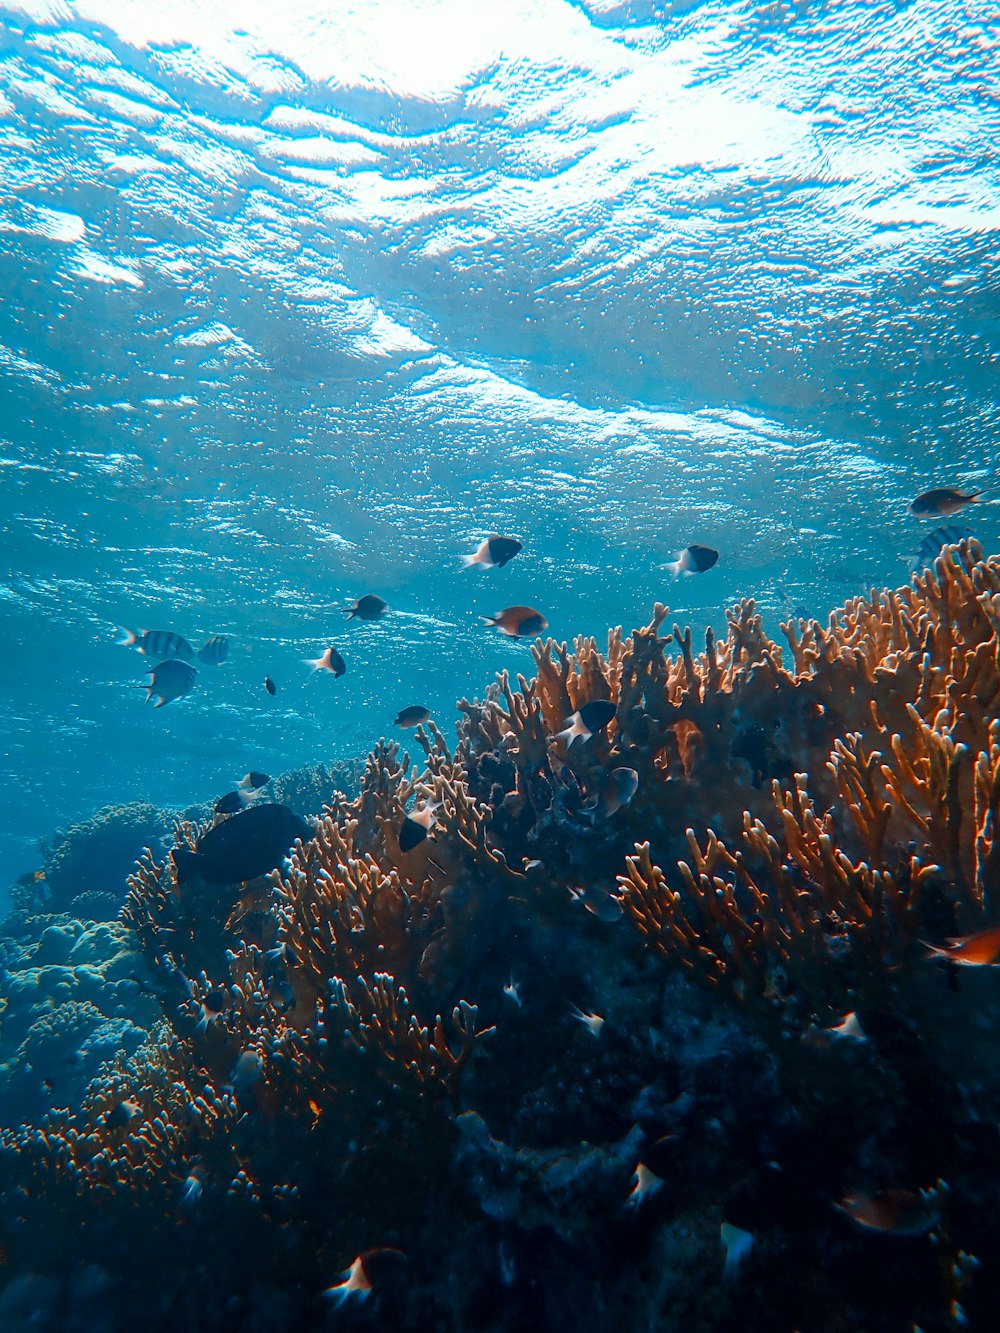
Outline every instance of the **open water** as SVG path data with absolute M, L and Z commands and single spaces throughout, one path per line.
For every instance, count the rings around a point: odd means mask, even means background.
M 405 705 L 426 703 L 449 734 L 457 697 L 481 695 L 497 669 L 529 670 L 528 648 L 485 629 L 478 617 L 519 602 L 540 608 L 558 639 L 644 623 L 658 598 L 700 631 L 739 596 L 755 596 L 773 625 L 798 605 L 819 616 L 852 594 L 907 579 L 906 559 L 931 525 L 907 514 L 908 500 L 929 486 L 990 486 L 998 441 L 996 252 L 1000 213 L 998 42 L 994 5 L 941 0 L 799 3 L 415 0 L 208 4 L 187 0 L 10 0 L 0 8 L 0 791 L 0 882 L 38 865 L 37 840 L 109 803 L 144 798 L 168 807 L 216 797 L 250 766 L 271 771 L 363 754 Z M 202 669 L 191 695 L 160 710 L 143 704 L 144 658 L 115 643 L 114 625 L 230 637 L 230 662 Z M 518 536 L 525 551 L 505 570 L 462 572 L 459 560 L 492 531 Z M 692 541 L 720 550 L 717 568 L 676 584 L 661 566 Z M 345 625 L 340 609 L 370 591 L 391 607 L 380 623 Z M 334 642 L 349 665 L 344 678 L 308 677 L 302 662 Z M 981 504 L 967 518 L 986 550 L 996 549 L 997 509 Z

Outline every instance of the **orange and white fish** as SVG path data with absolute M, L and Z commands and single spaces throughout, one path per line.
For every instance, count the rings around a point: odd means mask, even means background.
M 937 1190 L 923 1190 L 916 1192 L 903 1189 L 888 1189 L 877 1194 L 857 1193 L 846 1196 L 834 1205 L 862 1227 L 899 1235 L 920 1235 L 932 1229 L 940 1219 Z
M 346 665 L 343 658 L 335 648 L 331 646 L 326 648 L 322 655 L 316 659 L 304 659 L 304 663 L 312 668 L 311 674 L 321 670 L 329 671 L 336 679 L 345 674 L 346 670 Z
M 938 946 L 922 941 L 929 952 L 928 957 L 939 957 L 964 966 L 992 966 L 1000 963 L 1000 926 L 991 928 L 962 937 L 950 937 L 946 946 Z
M 503 634 L 509 637 L 528 637 L 539 634 L 548 627 L 548 623 L 542 614 L 533 608 L 519 605 L 507 608 L 489 617 L 481 617 L 485 623 L 496 628 Z

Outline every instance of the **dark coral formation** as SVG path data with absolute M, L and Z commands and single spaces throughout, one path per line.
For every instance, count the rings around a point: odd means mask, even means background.
M 138 1050 L 118 1053 L 80 1098 L 1 1139 L 2 1240 L 15 1265 L 66 1307 L 81 1271 L 100 1271 L 119 1326 L 288 1329 L 317 1324 L 330 1306 L 322 1291 L 362 1252 L 388 1255 L 370 1297 L 347 1296 L 335 1315 L 355 1327 L 807 1330 L 987 1327 L 1000 1245 L 991 1199 L 1000 1180 L 1000 1089 L 988 1038 L 1000 1016 L 990 972 L 930 960 L 926 945 L 998 923 L 1000 565 L 969 542 L 948 550 L 911 587 L 854 601 L 821 625 L 785 626 L 786 650 L 769 640 L 751 602 L 733 608 L 726 637 L 695 654 L 690 631 L 664 634 L 665 608 L 632 635 L 535 646 L 536 679 L 500 679 L 483 702 L 464 702 L 456 748 L 433 726 L 417 730 L 420 766 L 384 742 L 370 756 L 356 798 L 331 794 L 314 839 L 297 847 L 286 867 L 247 885 L 177 884 L 171 859 L 150 851 L 132 877 L 123 917 L 145 962 L 162 1020 Z M 613 721 L 584 740 L 560 736 L 570 715 L 595 699 L 615 704 Z M 81 1227 L 72 1269 L 49 1248 L 54 1216 Z M 403 851 L 403 818 L 421 811 L 431 836 Z M 848 1214 L 885 1219 L 905 1199 L 902 1234 L 853 1222 Z M 181 822 L 175 837 L 192 846 L 202 827 Z M 41 1025 L 36 1045 L 62 1040 Z

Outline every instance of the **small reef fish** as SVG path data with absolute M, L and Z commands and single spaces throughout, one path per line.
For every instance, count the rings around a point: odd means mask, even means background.
M 389 1264 L 385 1261 L 406 1258 L 401 1251 L 388 1247 L 383 1247 L 363 1251 L 341 1275 L 341 1281 L 328 1288 L 321 1294 L 337 1306 L 350 1297 L 365 1299 L 370 1295 L 376 1283 L 384 1276 Z
M 415 812 L 411 815 L 405 815 L 399 830 L 399 840 L 400 850 L 405 853 L 412 850 L 427 838 L 430 830 L 436 824 L 435 805 L 426 805 L 420 810 Z
M 171 854 L 175 866 L 178 885 L 197 878 L 219 885 L 237 884 L 268 873 L 278 867 L 297 840 L 307 841 L 315 836 L 315 828 L 285 805 L 269 803 L 252 806 L 208 830 L 198 841 L 194 851 L 186 846 L 175 847 Z
M 967 936 L 950 938 L 946 946 L 936 946 L 922 940 L 929 952 L 928 956 L 944 958 L 954 963 L 966 966 L 992 966 L 1000 962 L 1000 927 L 993 927 Z
M 387 609 L 387 604 L 380 596 L 369 594 L 360 598 L 352 607 L 344 608 L 344 612 L 347 616 L 348 621 L 356 617 L 363 620 L 375 620 L 382 616 Z
M 569 892 L 573 902 L 583 907 L 600 921 L 607 923 L 612 923 L 620 919 L 624 913 L 621 902 L 614 894 L 607 890 L 592 886 L 586 887 L 571 887 Z
M 704 572 L 713 567 L 719 561 L 719 551 L 703 545 L 694 544 L 679 552 L 675 561 L 667 562 L 663 567 L 676 577 L 683 574 L 687 575 Z
M 485 624 L 495 627 L 503 634 L 510 637 L 527 637 L 539 634 L 548 627 L 548 622 L 538 610 L 525 606 L 513 606 L 496 613 L 489 617 L 482 617 Z
M 596 799 L 584 807 L 596 817 L 608 819 L 631 802 L 638 788 L 639 778 L 637 771 L 630 768 L 621 767 L 613 770 L 604 782 Z
M 146 703 L 155 696 L 157 700 L 154 708 L 159 708 L 187 694 L 194 684 L 198 672 L 189 663 L 178 658 L 173 658 L 160 662 L 157 666 L 146 669 L 151 673 L 151 679 L 147 687 Z
M 119 644 L 123 646 L 135 646 L 144 655 L 164 659 L 191 659 L 194 655 L 194 651 L 189 643 L 180 635 L 171 631 L 159 630 L 141 630 L 134 632 L 119 626 Z
M 207 665 L 220 665 L 229 657 L 229 639 L 223 636 L 213 635 L 197 653 L 198 660 Z
M 863 1228 L 907 1236 L 920 1235 L 932 1229 L 940 1219 L 940 1210 L 938 1206 L 938 1190 L 924 1190 L 917 1192 L 901 1189 L 889 1189 L 877 1194 L 856 1193 L 845 1196 L 835 1206 Z
M 264 687 L 267 693 L 273 697 L 277 692 L 277 687 L 274 681 L 269 676 L 265 676 L 264 683 Z
M 934 529 L 924 537 L 913 556 L 908 559 L 911 570 L 915 572 L 931 567 L 944 546 L 955 545 L 973 536 L 970 529 L 954 525 L 944 525 Z
M 494 535 L 484 540 L 473 555 L 462 556 L 463 569 L 478 565 L 484 568 L 501 568 L 512 559 L 523 549 L 521 543 L 515 539 Z
M 430 710 L 425 707 L 416 705 L 402 709 L 395 719 L 393 725 L 404 728 L 408 728 L 425 723 L 430 718 Z
M 245 791 L 256 790 L 266 785 L 271 779 L 270 775 L 261 771 L 251 770 L 240 779 L 237 785 L 241 789 Z
M 343 658 L 335 648 L 330 645 L 319 659 L 305 659 L 305 663 L 311 667 L 313 673 L 320 670 L 331 672 L 336 679 L 345 674 L 347 668 Z
M 565 729 L 557 733 L 556 739 L 565 740 L 570 747 L 576 739 L 589 740 L 594 733 L 607 727 L 617 714 L 617 705 L 607 700 L 595 700 L 585 704 L 566 721 Z
M 868 1039 L 855 1012 L 851 1010 L 837 1025 L 824 1029 L 830 1036 L 836 1038 L 866 1042 Z
M 228 992 L 222 988 L 214 988 L 205 995 L 200 1007 L 200 1019 L 196 1026 L 196 1031 L 205 1032 L 210 1024 L 216 1021 L 226 1009 L 229 999 Z
M 737 1275 L 742 1264 L 751 1251 L 754 1243 L 754 1237 L 751 1233 L 724 1220 L 720 1227 L 720 1239 L 725 1251 L 725 1260 L 723 1274 L 725 1280 L 732 1281 Z
M 952 488 L 936 488 L 918 495 L 910 504 L 909 510 L 912 515 L 920 517 L 948 517 L 958 512 L 967 505 L 975 501 L 982 493 L 981 491 L 965 494 Z
M 215 802 L 213 809 L 215 813 L 229 815 L 234 814 L 246 808 L 249 803 L 255 799 L 255 793 L 237 790 L 228 793 Z
M 262 1073 L 263 1061 L 260 1055 L 256 1050 L 251 1049 L 241 1052 L 234 1064 L 230 1077 L 228 1087 L 234 1095 L 239 1096 L 255 1084 Z
M 605 1019 L 596 1013 L 582 1011 L 576 1005 L 571 1005 L 571 1015 L 585 1026 L 595 1038 L 599 1037 L 605 1023 Z
M 626 1207 L 638 1207 L 654 1194 L 663 1184 L 662 1179 L 643 1163 L 639 1162 L 635 1170 L 633 1178 L 633 1187 L 626 1201 Z

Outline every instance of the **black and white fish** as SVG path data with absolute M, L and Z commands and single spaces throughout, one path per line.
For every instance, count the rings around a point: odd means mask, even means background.
M 157 700 L 155 707 L 159 708 L 170 702 L 187 694 L 194 684 L 198 672 L 189 663 L 178 658 L 173 658 L 160 662 L 157 666 L 146 669 L 152 674 L 147 688 L 146 703 L 155 696 Z
M 271 781 L 271 776 L 263 771 L 250 770 L 238 782 L 238 787 L 244 791 L 254 791 L 264 786 Z
M 588 741 L 593 733 L 605 729 L 615 717 L 617 713 L 617 705 L 607 700 L 594 700 L 582 705 L 566 722 L 565 729 L 557 733 L 557 739 L 565 740 L 570 747 L 578 737 Z
M 312 669 L 311 675 L 320 670 L 329 671 L 336 679 L 345 674 L 347 668 L 343 658 L 335 648 L 330 645 L 318 659 L 303 659 Z
M 478 565 L 485 568 L 501 568 L 518 554 L 522 549 L 522 544 L 515 539 L 494 535 L 484 540 L 473 555 L 462 556 L 463 569 Z
M 221 665 L 229 656 L 229 639 L 223 636 L 213 635 L 197 653 L 198 660 L 205 664 L 212 665 Z
M 191 646 L 180 634 L 165 630 L 145 630 L 133 631 L 118 626 L 119 637 L 118 642 L 121 646 L 134 646 L 144 655 L 165 660 L 178 658 L 189 660 L 194 657 L 194 651 Z
M 713 567 L 719 561 L 719 552 L 713 548 L 702 545 L 694 544 L 679 552 L 675 561 L 667 562 L 663 567 L 675 576 L 692 574 L 704 572 Z

